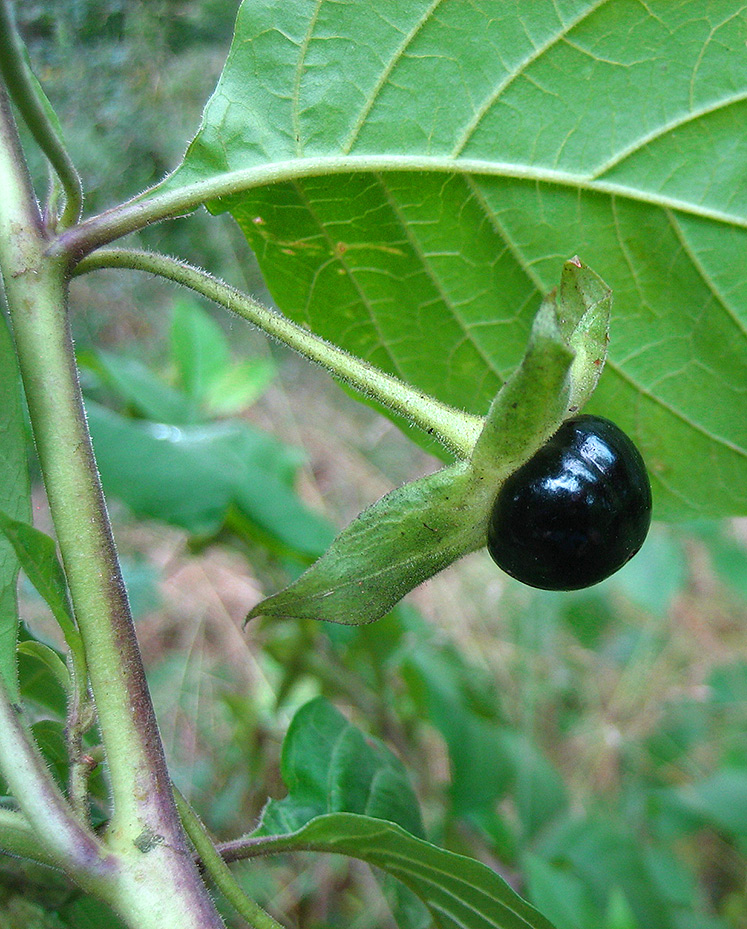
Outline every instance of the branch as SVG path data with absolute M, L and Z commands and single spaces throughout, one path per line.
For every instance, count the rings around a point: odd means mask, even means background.
M 203 824 L 178 790 L 174 788 L 175 801 L 184 827 L 205 869 L 210 875 L 218 888 L 241 916 L 257 929 L 283 929 L 282 925 L 245 894 L 231 872 L 226 863 L 216 850 Z
M 61 183 L 66 197 L 66 202 L 60 221 L 62 226 L 71 226 L 80 219 L 83 197 L 81 180 L 64 145 L 51 108 L 26 60 L 25 48 L 16 27 L 8 0 L 0 0 L 0 70 L 13 100 L 37 143 L 49 160 Z
M 235 313 L 290 347 L 309 360 L 323 367 L 359 392 L 378 401 L 437 439 L 461 458 L 469 457 L 483 425 L 483 420 L 442 403 L 330 343 L 205 272 L 171 257 L 151 252 L 119 249 L 101 249 L 82 261 L 75 270 L 75 275 L 105 268 L 124 268 L 141 271 L 163 277 L 190 289 Z
M 0 676 L 0 769 L 12 793 L 25 815 L 26 835 L 21 829 L 21 820 L 10 819 L 11 811 L 4 811 L 0 821 L 0 843 L 7 848 L 7 842 L 15 840 L 16 850 L 25 854 L 31 843 L 28 828 L 33 829 L 33 839 L 38 851 L 30 856 L 39 861 L 39 851 L 45 863 L 52 863 L 79 878 L 104 875 L 111 870 L 112 864 L 100 842 L 78 821 L 53 779 L 32 738 L 20 718 L 20 709 L 12 703 L 4 682 Z

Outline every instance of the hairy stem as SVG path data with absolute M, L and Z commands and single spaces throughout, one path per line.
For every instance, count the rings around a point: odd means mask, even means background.
M 142 271 L 163 277 L 189 288 L 247 320 L 290 347 L 309 360 L 322 366 L 353 388 L 381 403 L 439 440 L 461 458 L 469 457 L 483 425 L 482 419 L 465 413 L 442 403 L 330 343 L 205 272 L 171 257 L 150 252 L 120 249 L 101 249 L 82 261 L 75 270 L 76 275 L 102 268 L 125 268 Z
M 79 879 L 89 878 L 93 875 L 105 874 L 111 867 L 112 861 L 107 862 L 106 850 L 75 816 L 53 779 L 28 730 L 21 721 L 20 709 L 12 703 L 4 682 L 0 677 L 0 769 L 33 832 L 43 858 L 54 863 Z M 17 827 L 15 833 L 17 840 L 22 834 Z
M 77 222 L 81 214 L 83 196 L 81 180 L 48 111 L 48 105 L 26 61 L 24 46 L 15 26 L 9 0 L 0 0 L 0 70 L 13 100 L 37 143 L 49 160 L 61 183 L 65 194 L 65 206 L 59 222 L 64 228 Z
M 175 788 L 175 801 L 185 829 L 205 869 L 209 873 L 216 885 L 236 910 L 242 916 L 256 929 L 283 929 L 282 925 L 244 893 L 225 862 L 217 852 L 204 826 L 182 795 Z
M 34 437 L 77 622 L 84 648 L 109 770 L 114 811 L 106 836 L 107 849 L 125 863 L 115 882 L 100 884 L 101 893 L 129 918 L 136 912 L 143 925 L 179 926 L 185 929 L 217 929 L 222 923 L 192 861 L 171 792 L 171 786 L 136 639 L 85 419 L 66 310 L 65 258 L 54 260 L 45 257 L 47 242 L 23 158 L 8 98 L 0 87 L 0 175 L 4 183 L 0 206 L 0 264 Z M 13 785 L 24 795 L 24 782 Z

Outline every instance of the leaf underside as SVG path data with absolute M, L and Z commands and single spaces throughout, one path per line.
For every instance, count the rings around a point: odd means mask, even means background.
M 591 408 L 615 420 L 641 446 L 651 472 L 658 518 L 747 513 L 747 280 L 741 271 L 747 243 L 747 140 L 742 130 L 747 109 L 747 52 L 744 8 L 734 0 L 632 3 L 621 0 L 564 0 L 558 3 L 422 0 L 391 3 L 252 0 L 241 7 L 233 46 L 224 73 L 185 161 L 165 185 L 175 187 L 233 174 L 244 192 L 211 207 L 231 210 L 256 251 L 270 290 L 283 311 L 333 341 L 455 406 L 483 415 L 501 382 L 518 364 L 538 298 L 554 284 L 562 261 L 577 253 L 609 283 L 616 295 L 610 359 Z

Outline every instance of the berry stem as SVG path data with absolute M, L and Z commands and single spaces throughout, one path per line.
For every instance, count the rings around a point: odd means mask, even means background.
M 482 419 L 451 407 L 416 389 L 332 344 L 202 270 L 166 255 L 143 251 L 120 249 L 100 249 L 79 263 L 74 273 L 79 274 L 103 268 L 123 268 L 142 271 L 163 277 L 190 289 L 249 321 L 311 361 L 320 365 L 358 391 L 379 402 L 436 438 L 460 458 L 469 458 L 483 425 Z

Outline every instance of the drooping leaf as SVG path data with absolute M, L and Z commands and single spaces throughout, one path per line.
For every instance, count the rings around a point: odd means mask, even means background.
M 747 59 L 741 4 L 734 0 L 643 4 L 578 0 L 549 4 L 413 0 L 385 7 L 362 0 L 335 2 L 253 0 L 242 4 L 226 68 L 183 163 L 162 190 L 219 182 L 228 196 L 210 207 L 232 210 L 258 257 L 268 285 L 283 313 L 444 401 L 482 416 L 505 376 L 518 364 L 537 300 L 554 284 L 562 258 L 578 253 L 599 271 L 615 292 L 611 355 L 591 409 L 613 419 L 636 440 L 652 470 L 656 517 L 747 513 L 747 394 L 743 388 L 747 357 L 747 283 L 741 271 L 747 236 L 746 142 L 742 128 L 747 90 Z
M 4 315 L 0 312 L 0 485 L 2 489 L 0 508 L 12 519 L 29 520 L 31 511 L 26 439 L 23 414 L 21 381 L 12 340 Z M 15 669 L 15 654 L 18 619 L 16 585 L 19 569 L 19 559 L 11 542 L 0 531 L 0 674 L 12 695 L 17 698 L 18 690 Z
M 403 765 L 382 742 L 361 732 L 322 696 L 306 704 L 295 714 L 284 740 L 281 767 L 283 779 L 290 793 L 283 800 L 271 800 L 263 812 L 261 825 L 254 835 L 283 834 L 295 831 L 317 816 L 334 812 L 349 812 L 397 823 L 413 835 L 422 836 L 423 830 L 418 801 Z
M 318 817 L 293 834 L 264 840 L 252 850 L 263 853 L 300 850 L 338 853 L 366 861 L 401 881 L 427 906 L 436 929 L 552 929 L 551 924 L 511 889 L 496 872 L 480 862 L 445 850 L 410 835 L 397 825 L 355 814 L 337 813 Z

